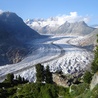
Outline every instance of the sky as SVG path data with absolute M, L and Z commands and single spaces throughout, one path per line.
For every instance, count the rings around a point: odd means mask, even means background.
M 0 11 L 7 11 L 14 12 L 18 15 L 24 20 L 28 19 L 32 19 L 41 18 L 46 19 L 50 17 L 65 17 L 69 19 L 75 17 L 75 19 L 81 17 L 79 18 L 83 18 L 85 21 L 86 22 L 90 25 L 98 24 L 98 10 L 97 12 L 98 6 L 98 0 L 0 0 Z

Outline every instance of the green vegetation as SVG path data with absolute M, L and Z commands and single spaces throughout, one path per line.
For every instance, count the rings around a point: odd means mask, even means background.
M 70 92 L 71 96 L 74 96 L 71 98 L 77 98 L 75 97 L 79 96 L 84 93 L 88 90 L 89 90 L 89 84 L 85 83 L 82 83 L 77 85 L 73 85 L 69 88 L 71 89 L 71 94 Z M 84 98 L 84 97 L 83 96 L 83 98 Z
M 92 64 L 91 68 L 93 73 L 96 73 L 98 70 L 98 47 L 97 45 L 95 52 L 95 57 L 92 63 Z
M 98 96 L 98 84 L 91 92 L 89 89 L 89 84 L 83 83 L 82 83 L 78 85 L 72 85 L 69 90 L 69 88 L 66 88 L 52 84 L 34 83 L 25 83 L 27 84 L 23 84 L 8 88 L 0 88 L 0 98 L 90 98 L 92 95 L 92 98 L 97 98 Z M 70 90 L 71 88 L 71 92 Z
M 49 69 L 49 66 L 47 66 L 45 72 L 45 78 L 46 76 L 45 81 L 47 83 L 53 83 L 52 74 Z
M 36 82 L 39 83 L 45 82 L 48 83 L 53 83 L 52 74 L 50 71 L 49 66 L 46 67 L 46 71 L 44 68 L 41 64 L 37 64 L 36 67 L 36 75 L 37 79 Z
M 75 98 L 98 98 L 98 85 L 91 91 L 88 89 L 83 93 L 77 97 Z
M 44 80 L 44 68 L 41 64 L 37 64 L 36 67 L 36 75 L 37 79 L 36 82 L 43 82 Z
M 58 98 L 60 96 L 65 97 L 63 96 L 67 96 L 64 98 L 72 98 L 68 96 L 70 96 L 68 90 L 69 92 L 68 88 L 60 87 L 56 85 L 51 84 L 47 84 L 46 82 L 46 84 L 38 83 L 28 83 L 26 84 L 20 85 L 13 87 L 6 89 L 8 88 L 2 89 L 0 89 L 0 98 Z
M 26 97 L 27 95 L 27 98 L 57 98 L 57 89 L 55 88 L 58 88 L 54 85 L 49 84 L 35 83 L 30 83 L 32 84 L 27 84 L 22 87 L 20 87 L 20 89 L 16 92 L 18 92 L 18 96 L 23 95 L 21 96 Z M 52 96 L 53 97 L 51 97 L 51 96 Z M 29 95 L 29 97 L 28 96 Z
M 91 82 L 92 78 L 92 74 L 88 71 L 86 71 L 83 77 L 83 80 L 84 82 L 89 84 Z
M 11 73 L 7 74 L 7 80 L 9 83 L 13 83 L 14 75 L 12 73 L 10 74 Z
M 2 87 L 7 88 L 17 86 L 19 84 L 23 84 L 28 83 L 28 80 L 25 79 L 19 76 L 17 77 L 19 78 L 14 79 L 14 74 L 10 73 L 8 74 L 7 75 L 7 76 L 5 80 L 1 83 L 0 84 L 0 88 L 4 88 Z
M 94 60 L 93 60 L 91 68 L 93 73 L 96 73 L 98 70 L 98 46 L 96 46 L 95 55 Z M 97 42 L 98 44 L 98 40 L 97 38 Z M 98 35 L 97 34 L 97 36 L 98 36 Z

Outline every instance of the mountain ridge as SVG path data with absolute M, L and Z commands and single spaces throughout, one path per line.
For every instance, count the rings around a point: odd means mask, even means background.
M 19 16 L 12 12 L 2 12 L 4 13 L 0 14 L 0 65 L 3 65 L 11 63 L 16 63 L 22 60 L 26 54 L 28 54 L 29 49 L 28 48 L 27 44 L 25 43 L 29 42 L 34 39 L 39 37 L 40 35 L 35 31 L 25 24 L 21 18 Z
M 54 22 L 56 21 L 52 22 L 54 21 L 52 20 L 51 19 L 49 23 L 48 20 L 28 20 L 24 22 L 29 26 L 34 29 L 41 34 L 50 34 L 63 35 L 67 35 L 65 34 L 70 35 L 70 34 L 75 35 L 84 35 L 89 34 L 95 30 L 95 28 L 91 27 L 89 27 L 84 21 L 74 22 L 76 23 L 71 23 L 67 21 L 66 20 L 63 24 L 59 23 Z

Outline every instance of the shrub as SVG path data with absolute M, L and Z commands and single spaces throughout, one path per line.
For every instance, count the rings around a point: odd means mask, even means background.
M 72 97 L 73 98 L 75 97 L 76 98 L 75 96 L 78 96 L 88 91 L 86 90 L 89 90 L 89 85 L 85 83 L 82 83 L 78 85 L 72 85 L 71 88 L 71 93 L 70 93 Z

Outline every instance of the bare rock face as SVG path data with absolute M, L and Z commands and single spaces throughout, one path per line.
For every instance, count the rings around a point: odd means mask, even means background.
M 14 45 L 10 46 L 1 46 L 0 49 L 0 66 L 8 64 L 12 64 L 20 62 L 28 53 L 29 52 L 28 49 L 22 46 L 21 47 L 17 46 L 12 46 Z
M 20 62 L 26 55 L 28 53 L 25 48 L 16 48 L 14 49 L 10 49 L 6 54 L 10 63 L 14 63 L 12 64 Z
M 68 87 L 67 81 L 65 77 L 64 79 L 60 74 L 53 74 L 53 80 L 56 84 L 64 87 Z
M 93 76 L 90 86 L 90 90 L 92 90 L 98 83 L 98 72 Z

